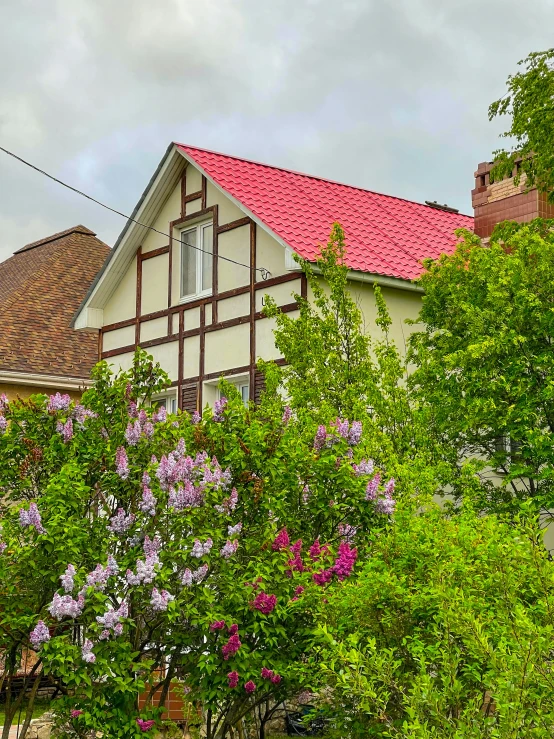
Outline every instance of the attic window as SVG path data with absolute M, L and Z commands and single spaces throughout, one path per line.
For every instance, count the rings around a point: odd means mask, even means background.
M 204 222 L 181 231 L 181 300 L 185 301 L 197 297 L 212 294 L 212 278 L 213 224 Z

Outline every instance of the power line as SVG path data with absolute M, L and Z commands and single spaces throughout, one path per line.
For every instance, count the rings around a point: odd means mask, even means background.
M 142 227 L 150 230 L 160 235 L 167 237 L 171 241 L 175 238 L 168 234 L 153 227 L 145 224 L 102 202 L 80 190 L 68 184 L 36 166 L 10 151 L 0 146 L 1 151 L 55 182 L 106 209 Z M 217 258 L 245 268 L 251 271 L 260 271 L 263 280 L 267 280 L 271 276 L 271 272 L 263 267 L 258 267 L 252 268 L 251 266 L 221 255 L 213 255 L 213 253 L 187 242 L 182 242 L 191 248 Z

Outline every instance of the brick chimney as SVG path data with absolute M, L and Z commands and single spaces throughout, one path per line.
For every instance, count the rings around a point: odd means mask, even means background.
M 515 187 L 513 179 L 520 167 L 517 163 L 512 176 L 490 184 L 490 172 L 495 162 L 484 162 L 479 164 L 475 175 L 475 187 L 472 191 L 472 203 L 474 210 L 474 232 L 482 238 L 489 238 L 495 225 L 503 221 L 508 220 L 519 222 L 527 222 L 539 217 L 544 218 L 554 218 L 554 205 L 548 203 L 546 195 L 538 192 L 535 188 L 525 192 L 525 175 L 522 176 L 519 185 Z

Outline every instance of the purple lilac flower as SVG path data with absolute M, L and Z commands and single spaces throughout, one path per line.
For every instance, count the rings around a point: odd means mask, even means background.
M 272 549 L 275 551 L 279 551 L 288 547 L 290 542 L 290 539 L 286 528 L 283 528 L 278 534 L 275 539 L 272 545 Z
M 73 423 L 71 418 L 69 418 L 62 427 L 62 431 L 61 431 L 64 443 L 68 443 L 73 436 Z
M 237 653 L 240 649 L 242 645 L 238 633 L 235 633 L 230 636 L 226 644 L 222 648 L 222 652 L 224 660 L 226 661 L 233 655 Z
M 152 422 L 150 421 L 146 421 L 143 426 L 142 431 L 144 436 L 149 440 L 151 440 L 154 434 L 154 426 Z
M 95 569 L 86 576 L 86 587 L 92 587 L 101 592 L 105 589 L 109 575 L 108 567 L 104 568 L 101 564 L 97 564 Z
M 221 548 L 220 553 L 221 556 L 226 559 L 232 556 L 237 550 L 239 545 L 238 540 L 227 540 L 226 544 Z
M 256 689 L 256 684 L 251 680 L 249 680 L 249 681 L 245 683 L 245 690 L 248 694 L 252 694 Z
M 292 416 L 292 409 L 287 405 L 284 410 L 282 417 L 282 424 L 286 426 L 289 422 Z
M 79 617 L 81 615 L 84 605 L 84 597 L 81 593 L 75 601 L 70 595 L 61 596 L 56 592 L 48 609 L 52 616 L 59 620 L 66 616 L 68 616 L 74 619 Z
M 5 542 L 1 541 L 0 542 L 0 555 L 3 554 L 3 553 L 7 547 L 7 545 Z
M 153 413 L 152 418 L 153 423 L 161 423 L 167 421 L 167 409 L 163 406 L 159 406 L 159 408 Z
M 107 529 L 111 532 L 121 534 L 127 532 L 133 524 L 135 520 L 135 516 L 132 514 L 126 514 L 123 508 L 119 508 L 116 514 L 110 518 L 110 524 L 107 525 Z
M 372 474 L 374 469 L 374 464 L 373 460 L 361 460 L 359 464 L 353 464 L 352 467 L 356 477 L 358 477 Z
M 48 412 L 53 413 L 57 411 L 64 411 L 69 409 L 71 402 L 71 397 L 67 394 L 61 395 L 58 391 L 56 394 L 50 396 L 47 408 Z
M 96 661 L 96 657 L 92 651 L 93 645 L 93 641 L 86 639 L 82 647 L 82 656 L 83 660 L 87 663 L 93 663 Z
M 8 423 L 7 419 L 4 416 L 0 414 L 0 435 L 6 434 L 5 433 L 7 429 Z
M 185 587 L 189 587 L 192 585 L 193 581 L 193 575 L 192 571 L 188 568 L 186 568 L 181 578 L 181 582 Z
M 313 446 L 316 451 L 320 451 L 324 446 L 326 441 L 327 435 L 326 427 L 324 425 L 320 425 L 315 436 Z
M 30 634 L 30 641 L 32 646 L 35 651 L 38 651 L 44 644 L 50 640 L 50 635 L 49 630 L 45 623 L 40 619 L 37 624 L 33 630 Z
M 231 537 L 238 534 L 242 531 L 242 522 L 240 522 L 233 526 L 228 526 L 228 535 Z
M 207 564 L 204 564 L 197 569 L 195 573 L 193 573 L 193 578 L 196 583 L 201 583 L 204 579 L 207 574 L 209 569 Z
M 155 724 L 155 720 L 143 720 L 137 717 L 136 722 L 142 732 L 146 732 L 150 731 Z
M 141 408 L 137 416 L 140 426 L 142 426 L 147 422 L 148 418 L 146 411 L 142 408 Z
M 238 624 L 234 623 L 235 624 L 231 624 L 228 628 L 228 632 L 230 636 L 232 636 L 238 634 Z
M 375 503 L 375 510 L 379 513 L 387 515 L 391 515 L 395 512 L 396 503 L 395 499 L 383 497 L 376 500 Z
M 372 479 L 368 483 L 366 488 L 366 492 L 365 499 L 368 501 L 372 501 L 376 500 L 378 488 L 381 478 L 380 474 L 376 473 Z
M 194 425 L 199 424 L 201 420 L 201 416 L 199 412 L 198 411 L 194 411 L 191 416 L 191 423 Z
M 362 423 L 358 421 L 354 421 L 351 425 L 350 430 L 348 434 L 348 441 L 351 446 L 355 446 L 360 442 L 362 431 Z
M 9 406 L 9 402 L 6 394 L 2 393 L 1 395 L 0 393 L 0 412 L 1 412 L 5 411 L 8 407 Z
M 121 620 L 128 617 L 128 604 L 123 600 L 118 609 L 116 610 L 110 605 L 108 609 L 102 616 L 97 616 L 96 620 L 100 625 L 104 627 L 104 631 L 107 631 L 109 636 L 111 630 L 117 634 L 122 632 L 122 627 Z
M 394 492 L 395 488 L 395 480 L 394 478 L 390 478 L 388 482 L 386 483 L 384 491 L 385 495 L 390 498 Z
M 174 600 L 174 596 L 167 591 L 166 590 L 158 591 L 157 588 L 153 588 L 151 596 L 150 604 L 152 605 L 154 611 L 166 611 L 170 601 Z
M 33 501 L 29 506 L 29 510 L 20 509 L 19 514 L 19 522 L 22 527 L 26 527 L 31 526 L 35 528 L 38 533 L 45 535 L 46 531 L 42 525 L 40 513 L 36 504 Z
M 125 433 L 125 438 L 128 444 L 132 446 L 136 446 L 140 439 L 142 432 L 140 421 L 137 419 L 132 423 L 130 422 L 127 426 Z
M 131 585 L 138 585 L 143 582 L 147 584 L 151 583 L 155 576 L 156 568 L 160 563 L 158 555 L 154 553 L 147 556 L 145 561 L 138 559 L 136 565 L 137 574 L 133 574 L 131 570 L 127 570 L 126 575 L 127 582 Z
M 229 688 L 233 689 L 237 687 L 238 685 L 239 679 L 239 675 L 237 671 L 233 671 L 227 674 Z
M 75 567 L 71 563 L 67 567 L 65 572 L 60 578 L 62 585 L 66 593 L 71 593 L 74 588 L 74 577 L 76 573 Z
M 127 454 L 124 447 L 119 446 L 116 452 L 116 471 L 120 478 L 126 480 L 129 475 L 129 471 Z
M 227 405 L 228 401 L 226 397 L 222 397 L 214 403 L 213 421 L 218 422 L 222 422 L 224 419 L 224 411 Z
M 148 535 L 146 535 L 143 546 L 143 550 L 146 556 L 158 555 L 162 548 L 162 541 L 160 537 L 156 534 L 152 540 Z
M 352 526 L 347 523 L 342 523 L 338 525 L 338 532 L 343 539 L 347 541 L 351 541 L 355 536 L 357 532 L 357 527 Z
M 92 411 L 81 404 L 78 404 L 73 408 L 72 415 L 80 429 L 84 429 L 85 421 L 89 418 L 96 418 L 97 414 Z
M 331 425 L 335 427 L 338 434 L 344 439 L 348 439 L 349 435 L 350 427 L 348 420 L 344 420 L 337 418 Z
M 106 570 L 108 576 L 116 576 L 119 571 L 119 567 L 116 561 L 112 555 L 108 555 Z
M 254 609 L 266 615 L 270 614 L 275 608 L 277 603 L 277 597 L 273 594 L 267 594 L 261 590 L 256 596 L 254 600 L 251 605 Z
M 138 414 L 137 403 L 134 401 L 130 401 L 129 405 L 128 406 L 128 416 L 131 418 L 137 418 Z

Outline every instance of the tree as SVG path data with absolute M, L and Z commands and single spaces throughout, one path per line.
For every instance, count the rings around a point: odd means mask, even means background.
M 486 249 L 472 233 L 464 232 L 455 253 L 426 264 L 427 270 L 419 281 L 425 290 L 421 315 L 425 328 L 411 337 L 411 358 L 418 367 L 412 378 L 415 389 L 431 408 L 434 426 L 443 439 L 443 447 L 455 449 L 457 465 L 470 458 L 487 483 L 482 488 L 487 497 L 483 505 L 517 513 L 523 501 L 532 500 L 534 512 L 546 513 L 554 506 L 552 435 L 554 431 L 554 356 L 552 350 L 554 335 L 554 260 L 554 241 L 550 223 L 537 220 L 529 224 L 505 224 L 495 230 Z
M 295 665 L 304 660 L 311 646 L 323 592 L 349 577 L 372 532 L 386 524 L 395 507 L 394 481 L 386 482 L 367 458 L 362 424 L 339 418 L 327 426 L 296 416 L 270 388 L 260 407 L 245 409 L 235 390 L 223 385 L 228 395 L 202 416 L 173 415 L 148 407 L 148 398 L 168 384 L 167 377 L 139 350 L 131 371 L 114 378 L 104 362 L 94 370 L 95 383 L 78 405 L 59 395 L 3 404 L 0 441 L 0 478 L 4 500 L 0 563 L 0 627 L 3 633 L 19 631 L 19 649 L 34 649 L 40 656 L 43 669 L 64 690 L 56 711 L 78 736 L 97 729 L 116 737 L 138 736 L 159 722 L 163 704 L 174 679 L 205 709 L 207 738 L 225 738 L 237 722 L 259 708 L 263 723 L 281 701 L 304 687 Z M 36 558 L 41 597 L 18 604 L 16 613 L 4 606 L 22 574 L 22 564 Z M 145 692 L 160 699 L 137 714 L 137 696 Z
M 474 739 L 478 737 L 522 739 L 551 737 L 554 718 L 554 677 L 551 646 L 554 627 L 554 565 L 549 559 L 536 529 L 512 527 L 492 515 L 482 517 L 467 506 L 454 518 L 435 505 L 423 510 L 401 504 L 392 524 L 375 537 L 371 555 L 356 579 L 346 583 L 329 598 L 326 622 L 321 629 L 321 652 L 311 665 L 328 685 L 329 717 L 338 737 L 385 737 Z
M 554 203 L 554 48 L 546 51 L 532 53 L 518 64 L 524 65 L 524 70 L 508 77 L 507 84 L 508 92 L 489 107 L 489 120 L 501 115 L 508 115 L 511 119 L 509 129 L 501 135 L 514 141 L 510 149 L 501 149 L 494 152 L 495 166 L 491 173 L 492 179 L 501 179 L 516 172 L 515 183 L 518 184 L 523 174 L 526 178 L 526 184 L 548 194 L 548 200 Z

